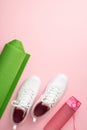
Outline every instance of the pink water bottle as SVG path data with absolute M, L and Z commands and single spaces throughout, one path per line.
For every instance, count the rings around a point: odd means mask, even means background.
M 47 124 L 44 128 L 44 130 L 60 130 L 65 124 L 72 116 L 77 110 L 80 106 L 81 104 L 76 98 L 72 96 L 73 97 L 70 97 L 67 101 L 59 110 Z

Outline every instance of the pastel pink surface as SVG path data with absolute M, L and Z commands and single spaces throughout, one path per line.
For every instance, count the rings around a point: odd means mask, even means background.
M 27 129 L 34 130 L 42 130 L 45 125 L 61 106 L 70 96 L 74 96 L 81 101 L 82 104 L 80 108 L 76 113 L 76 118 L 77 130 L 87 130 L 87 60 L 87 22 L 87 0 L 61 0 L 63 1 L 55 0 L 13 0 L 0 0 L 0 51 L 1 51 L 5 43 L 13 39 L 19 39 L 23 41 L 25 48 L 25 50 L 31 54 L 31 58 L 25 69 L 21 78 L 8 105 L 6 110 L 0 122 L 0 130 L 13 130 L 10 121 L 10 116 L 11 102 L 16 96 L 19 88 L 23 80 L 32 75 L 35 74 L 41 77 L 42 83 L 41 92 L 40 90 L 39 95 L 41 94 L 49 80 L 57 74 L 63 71 L 69 78 L 69 82 L 67 90 L 64 96 L 60 102 L 52 109 L 51 113 L 41 120 L 33 125 L 30 115 L 27 119 L 25 123 L 18 128 L 18 130 L 23 130 Z M 73 130 L 73 120 L 71 119 L 64 127 L 62 130 Z

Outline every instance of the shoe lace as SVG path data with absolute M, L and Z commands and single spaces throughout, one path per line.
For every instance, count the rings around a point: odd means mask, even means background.
M 13 125 L 13 126 L 12 130 L 16 130 L 17 129 L 17 125 Z
M 58 86 L 53 87 L 55 86 L 51 87 L 50 87 L 45 94 L 43 98 L 43 96 L 41 96 L 41 101 L 51 107 L 54 107 L 52 106 L 56 103 L 54 102 L 57 102 L 57 98 L 58 100 L 62 94 L 62 92 L 58 87 Z
M 30 89 L 29 88 L 29 92 L 28 89 L 22 89 L 22 93 L 20 92 L 17 98 L 17 100 L 13 100 L 12 105 L 18 107 L 20 107 L 27 108 L 31 106 L 32 99 L 34 94 L 34 90 Z

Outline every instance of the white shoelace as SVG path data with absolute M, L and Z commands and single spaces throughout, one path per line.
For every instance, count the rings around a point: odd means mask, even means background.
M 51 107 L 55 104 L 56 101 L 57 103 L 58 98 L 60 98 L 63 92 L 58 88 L 58 86 L 53 87 L 55 86 L 51 87 L 50 87 L 44 96 L 44 98 L 42 94 L 41 101 Z
M 34 91 L 31 89 L 30 88 L 28 92 L 28 89 L 24 89 L 20 90 L 23 91 L 19 93 L 17 99 L 12 102 L 12 105 L 18 107 L 19 106 L 20 107 L 27 108 L 31 106 L 32 99 L 34 94 Z
M 12 130 L 16 130 L 17 129 L 17 125 L 14 125 L 12 129 Z

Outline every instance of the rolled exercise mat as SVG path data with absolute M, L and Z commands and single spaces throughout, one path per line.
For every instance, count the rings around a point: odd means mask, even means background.
M 7 105 L 14 90 L 20 77 L 27 62 L 30 56 L 30 55 L 25 52 L 24 49 L 24 48 L 21 41 L 18 40 L 14 40 L 10 42 L 5 45 L 0 56 L 0 118 L 1 118 L 4 111 Z

